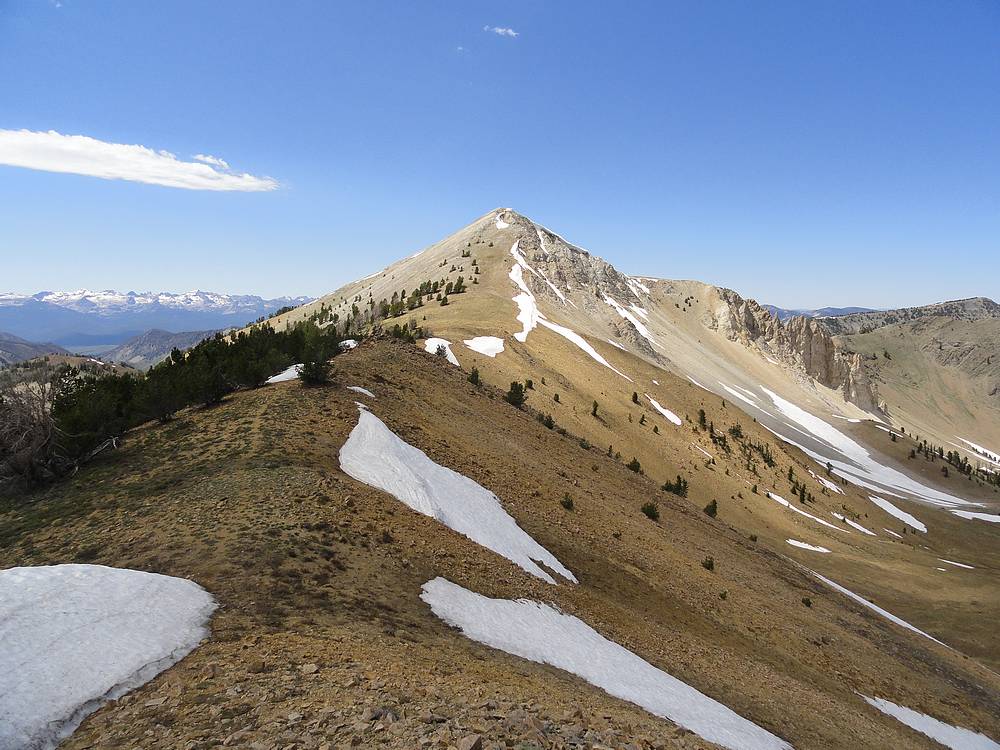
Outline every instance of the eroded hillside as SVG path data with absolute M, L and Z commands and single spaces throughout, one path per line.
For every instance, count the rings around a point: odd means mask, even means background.
M 902 322 L 887 324 L 864 332 L 838 336 L 841 346 L 863 356 L 865 368 L 878 387 L 893 423 L 925 437 L 949 450 L 959 450 L 972 460 L 995 471 L 1000 470 L 1000 462 L 988 458 L 1000 449 L 1000 318 L 987 315 L 968 319 L 942 314 L 928 314 Z
M 118 455 L 26 500 L 7 501 L 1 521 L 3 566 L 77 561 L 141 569 L 194 579 L 219 600 L 212 638 L 179 665 L 86 721 L 64 746 L 210 747 L 222 742 L 242 747 L 455 746 L 479 734 L 487 747 L 514 746 L 710 747 L 703 739 L 566 673 L 477 644 L 440 621 L 421 597 L 422 587 L 439 576 L 487 598 L 546 601 L 793 747 L 933 747 L 932 742 L 866 704 L 857 694 L 879 697 L 997 737 L 1000 681 L 981 664 L 999 664 L 992 628 L 1000 609 L 994 582 L 998 563 L 988 524 L 969 524 L 940 509 L 919 510 L 928 533 L 909 531 L 850 486 L 833 482 L 745 415 L 685 381 L 670 377 L 655 397 L 684 413 L 705 409 L 712 429 L 669 422 L 648 400 L 596 416 L 567 389 L 558 407 L 537 371 L 527 404 L 554 415 L 553 429 L 503 401 L 501 391 L 469 383 L 465 371 L 402 342 L 370 341 L 336 359 L 336 385 L 306 389 L 296 380 L 237 394 L 215 408 L 186 411 L 173 423 L 136 430 Z M 395 434 L 434 461 L 495 493 L 504 511 L 579 580 L 549 584 L 511 561 L 342 471 L 339 456 L 360 418 L 358 402 Z M 643 462 L 646 476 L 579 438 L 586 420 L 625 420 L 626 411 L 645 428 L 653 452 L 691 481 L 687 499 L 659 489 L 662 477 Z M 887 619 L 822 582 L 809 569 L 874 601 L 942 644 Z M 749 475 L 742 445 L 766 445 L 774 465 L 756 459 Z M 787 491 L 789 471 L 809 488 L 813 502 L 799 502 Z M 867 535 L 832 513 L 879 533 Z M 701 510 L 716 499 L 716 518 Z M 641 512 L 655 502 L 658 520 Z M 971 564 L 954 568 L 938 558 Z

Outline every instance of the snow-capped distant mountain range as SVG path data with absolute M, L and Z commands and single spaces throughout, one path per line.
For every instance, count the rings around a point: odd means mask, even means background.
M 208 330 L 240 326 L 287 306 L 296 306 L 311 300 L 307 297 L 283 297 L 268 299 L 253 295 L 234 295 L 202 291 L 181 293 L 159 292 L 128 292 L 79 290 L 70 292 L 44 291 L 34 294 L 0 293 L 0 330 L 35 341 L 53 341 L 69 348 L 121 343 L 144 331 L 155 328 L 170 331 Z
M 216 312 L 235 313 L 254 311 L 272 306 L 276 309 L 286 305 L 297 305 L 309 301 L 308 297 L 283 297 L 269 300 L 253 295 L 232 295 L 198 290 L 182 293 L 158 292 L 130 292 L 80 290 L 69 292 L 43 291 L 33 295 L 23 295 L 8 293 L 0 293 L 0 306 L 22 306 L 33 301 L 52 304 L 82 312 L 105 314 L 137 309 L 144 306 L 161 306 L 170 308 L 192 310 L 211 310 Z

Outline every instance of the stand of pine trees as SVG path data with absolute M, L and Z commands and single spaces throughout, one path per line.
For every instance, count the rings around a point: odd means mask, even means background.
M 55 390 L 50 417 L 58 437 L 52 446 L 51 466 L 75 467 L 109 440 L 117 440 L 129 429 L 152 420 L 167 422 L 183 407 L 216 404 L 233 391 L 260 387 L 272 375 L 297 362 L 326 362 L 340 352 L 341 337 L 334 326 L 322 328 L 307 320 L 279 332 L 266 325 L 257 325 L 228 339 L 221 334 L 200 343 L 186 353 L 174 350 L 170 357 L 139 378 L 133 374 L 96 376 L 72 370 L 65 372 L 52 386 Z

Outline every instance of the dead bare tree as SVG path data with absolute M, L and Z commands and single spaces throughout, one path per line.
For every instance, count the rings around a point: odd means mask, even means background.
M 27 484 L 33 484 L 61 473 L 65 468 L 65 461 L 60 458 L 58 448 L 58 430 L 52 415 L 52 405 L 54 389 L 49 381 L 42 381 L 0 385 L 0 480 L 20 479 Z
M 52 411 L 57 397 L 76 382 L 77 374 L 74 370 L 46 368 L 23 380 L 6 379 L 0 382 L 0 488 L 4 483 L 19 482 L 29 486 L 75 473 L 78 468 L 106 451 L 118 449 L 122 442 L 122 435 L 110 436 L 82 455 L 71 456 L 66 446 L 73 444 L 81 436 L 64 433 Z

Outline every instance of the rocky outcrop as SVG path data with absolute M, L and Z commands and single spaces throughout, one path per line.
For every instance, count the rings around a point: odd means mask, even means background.
M 520 251 L 529 263 L 542 277 L 525 274 L 525 281 L 535 295 L 553 305 L 568 305 L 574 312 L 568 316 L 579 322 L 581 318 L 576 312 L 583 311 L 589 320 L 611 320 L 607 329 L 632 351 L 659 362 L 664 359 L 630 321 L 609 314 L 610 306 L 604 301 L 605 296 L 626 304 L 643 304 L 630 278 L 603 259 L 571 244 L 558 235 L 509 209 L 504 215 L 504 220 L 519 228 L 518 241 Z
M 877 392 L 865 369 L 860 354 L 840 349 L 825 327 L 816 319 L 797 316 L 782 322 L 753 299 L 745 299 L 732 290 L 719 289 L 721 303 L 716 311 L 714 326 L 729 339 L 758 348 L 785 363 L 799 369 L 820 383 L 843 394 L 845 399 L 867 411 L 881 411 Z
M 822 317 L 816 318 L 827 331 L 835 335 L 848 335 L 868 332 L 887 326 L 925 318 L 944 317 L 957 320 L 971 321 L 992 318 L 1000 318 L 1000 304 L 984 297 L 975 297 L 966 299 L 943 302 L 930 305 L 891 310 L 863 312 L 834 317 Z

